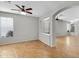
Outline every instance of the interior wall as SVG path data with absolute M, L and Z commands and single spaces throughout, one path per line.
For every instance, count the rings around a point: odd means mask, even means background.
M 39 40 L 48 45 L 48 46 L 55 47 L 56 46 L 55 33 L 55 22 L 52 16 L 54 15 L 45 14 L 47 15 L 45 15 L 40 18 L 39 19 Z M 49 17 L 50 27 L 50 33 L 48 34 L 42 32 L 41 25 L 40 21 L 45 19 L 46 18 Z
M 67 35 L 67 23 L 62 21 L 55 21 L 55 32 L 56 36 L 63 36 Z
M 14 21 L 14 37 L 12 38 L 0 38 L 0 43 L 2 44 L 7 43 L 16 42 L 23 41 L 34 40 L 38 39 L 38 29 L 39 31 L 38 27 L 39 29 L 38 24 L 39 26 L 38 22 L 39 23 L 38 19 L 40 19 L 36 17 L 26 16 L 14 14 L 12 14 L 0 12 L 0 16 L 7 17 L 12 17 Z
M 45 18 L 48 18 L 46 17 L 41 17 L 39 20 L 39 40 L 46 44 L 50 46 L 50 34 L 46 33 L 42 30 L 43 28 L 42 29 L 42 24 Z M 50 20 L 50 19 L 49 18 L 49 20 Z
M 75 33 L 73 34 L 78 35 L 79 35 L 79 21 L 78 21 L 74 23 L 75 29 Z

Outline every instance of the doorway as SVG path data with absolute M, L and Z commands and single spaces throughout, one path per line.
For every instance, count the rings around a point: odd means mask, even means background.
M 68 7 L 61 9 L 61 13 L 60 10 L 54 15 L 55 27 L 55 36 L 56 40 L 55 38 L 56 42 L 56 47 L 65 48 L 67 49 L 71 47 L 74 47 L 75 50 L 75 46 L 78 46 L 79 44 L 79 15 L 78 14 L 79 6 L 74 6 L 72 7 Z M 73 13 L 74 12 L 76 13 Z

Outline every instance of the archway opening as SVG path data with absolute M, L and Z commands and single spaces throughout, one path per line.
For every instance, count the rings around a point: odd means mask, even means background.
M 78 14 L 79 10 L 79 6 L 70 6 L 72 7 L 67 7 L 60 10 L 56 13 L 54 14 L 55 26 L 55 33 L 56 41 L 56 45 L 62 45 L 64 47 L 72 46 L 78 44 L 79 44 L 79 37 L 78 38 L 79 34 L 79 12 Z M 78 40 L 78 43 L 75 42 L 77 42 Z

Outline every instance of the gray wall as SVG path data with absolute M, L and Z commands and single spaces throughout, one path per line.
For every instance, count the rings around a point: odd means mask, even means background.
M 0 12 L 0 16 L 9 17 L 13 17 L 14 21 L 14 37 L 12 38 L 0 38 L 0 43 L 4 44 L 5 42 L 5 44 L 8 43 L 14 42 L 13 43 L 17 42 L 30 40 L 34 40 L 38 39 L 38 23 L 39 21 L 38 20 L 39 18 L 27 16 L 19 15 L 14 14 L 4 13 Z
M 55 21 L 55 32 L 56 36 L 62 36 L 67 35 L 67 29 L 66 22 L 60 21 Z
M 39 20 L 39 40 L 48 45 L 51 46 L 50 43 L 51 45 L 50 40 L 50 34 L 47 33 L 42 30 L 45 29 L 41 26 L 44 24 L 42 24 L 45 18 L 48 18 L 46 17 L 41 17 Z M 50 22 L 50 19 L 49 20 Z
M 75 29 L 75 35 L 79 35 L 79 21 L 78 21 L 74 23 Z
M 40 17 L 39 22 L 39 40 L 48 45 L 48 46 L 55 47 L 56 42 L 55 44 L 56 41 L 55 40 L 55 25 L 54 27 L 55 23 L 52 17 L 52 15 L 47 14 L 47 15 Z M 41 25 L 40 21 L 45 19 L 46 18 L 49 17 L 50 27 L 50 33 L 48 34 L 42 32 Z

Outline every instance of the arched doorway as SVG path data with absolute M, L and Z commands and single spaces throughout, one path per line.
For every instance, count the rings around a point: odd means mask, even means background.
M 74 26 L 76 26 L 76 25 L 74 25 L 75 22 L 79 21 L 78 19 L 74 19 L 73 17 L 72 18 L 70 16 L 71 20 L 69 19 L 69 21 L 68 21 L 68 18 L 67 21 L 64 20 L 64 21 L 62 20 L 63 18 L 60 17 L 60 18 L 58 16 L 60 15 L 60 16 L 62 16 L 62 12 L 67 11 L 67 10 L 74 9 L 76 8 L 78 10 L 79 6 L 68 6 L 68 7 L 63 8 L 57 11 L 55 14 L 54 14 L 52 19 L 54 20 L 52 21 L 54 23 L 54 26 L 53 26 L 53 32 L 54 32 L 54 42 L 56 42 L 54 43 L 55 46 L 57 44 L 56 37 L 56 35 L 61 33 L 62 35 L 65 35 L 63 30 L 65 30 L 66 35 L 68 35 L 68 36 L 70 35 L 73 34 L 73 32 L 74 32 L 74 34 L 76 35 L 76 34 L 79 34 L 77 32 L 78 31 L 78 28 L 77 28 L 78 26 L 76 28 Z M 68 44 L 69 44 L 68 42 L 69 42 L 69 39 L 70 37 L 64 37 L 68 39 L 66 40 Z M 56 26 L 56 22 L 60 22 L 58 23 L 58 26 Z M 56 31 L 58 30 L 58 32 L 56 33 Z M 75 13 L 72 13 L 72 15 Z M 77 18 L 79 17 L 77 16 Z M 74 19 L 73 21 L 72 19 Z M 63 23 L 63 25 L 61 23 Z M 65 25 L 66 27 L 64 27 Z M 64 29 L 62 27 L 64 27 Z M 59 30 L 58 28 L 60 28 Z M 57 21 L 55 22 L 55 21 Z M 65 23 L 67 23 L 65 24 Z M 69 26 L 71 26 L 69 27 Z M 70 27 L 72 27 L 70 28 Z M 56 29 L 57 28 L 57 30 Z M 70 13 L 70 12 L 69 12 Z M 77 14 L 77 13 L 76 13 Z M 76 17 L 76 16 L 75 16 Z M 60 25 L 59 24 L 60 24 Z M 63 32 L 62 31 L 63 31 Z M 75 32 L 74 31 L 75 31 Z M 61 32 L 62 32 L 62 33 Z

